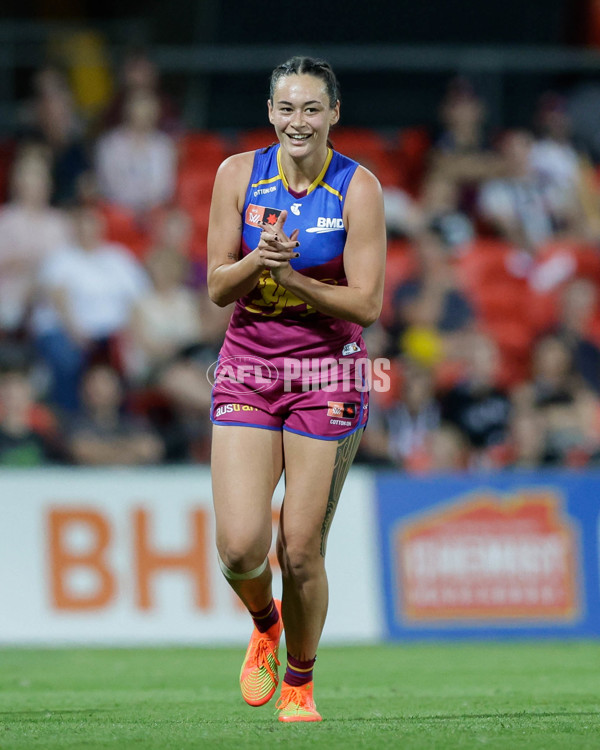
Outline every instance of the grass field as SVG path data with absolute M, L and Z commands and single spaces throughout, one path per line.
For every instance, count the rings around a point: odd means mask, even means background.
M 234 649 L 0 650 L 0 749 L 54 750 L 58 748 L 172 750 L 192 748 L 254 749 L 271 748 L 382 748 L 447 750 L 472 748 L 597 750 L 600 746 L 600 643 L 546 643 L 413 645 L 320 649 L 315 695 L 324 720 L 321 724 L 283 725 L 277 722 L 273 703 L 255 710 L 243 704 L 236 681 L 244 648 Z

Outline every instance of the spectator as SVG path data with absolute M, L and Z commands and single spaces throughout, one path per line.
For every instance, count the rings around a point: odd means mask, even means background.
M 104 134 L 97 143 L 96 164 L 100 192 L 106 200 L 132 209 L 141 217 L 149 211 L 168 202 L 174 195 L 176 171 L 176 150 L 172 139 L 158 128 L 159 102 L 151 91 L 137 90 L 129 95 L 124 105 L 125 123 Z
M 36 151 L 27 151 L 16 160 L 13 169 L 11 183 L 12 201 L 0 209 L 0 329 L 11 334 L 16 334 L 23 331 L 33 299 L 39 265 L 69 241 L 70 231 L 66 217 L 58 210 L 50 207 L 51 179 L 47 162 Z
M 546 436 L 544 419 L 540 413 L 534 409 L 513 412 L 509 428 L 509 456 L 506 466 L 513 469 L 537 469 L 551 462 L 551 458 L 546 454 Z
M 161 87 L 159 72 L 155 64 L 143 50 L 135 50 L 127 54 L 123 62 L 119 75 L 119 89 L 103 116 L 101 125 L 103 129 L 110 129 L 122 125 L 125 118 L 126 103 L 132 94 L 138 92 L 151 92 L 158 98 L 159 110 L 157 126 L 167 133 L 174 135 L 182 129 L 181 117 L 175 102 Z
M 445 423 L 432 431 L 428 439 L 429 462 L 427 466 L 428 471 L 439 473 L 458 472 L 468 469 L 469 449 L 468 443 L 461 431 L 451 424 Z
M 448 257 L 448 253 L 440 237 L 436 232 L 426 231 L 420 234 L 415 244 L 419 261 L 419 268 L 417 273 L 399 285 L 393 295 L 392 302 L 393 306 L 392 321 L 388 328 L 392 341 L 410 356 L 417 358 L 424 364 L 433 364 L 442 355 L 443 341 L 439 336 L 448 337 L 467 329 L 473 320 L 473 312 L 469 303 L 458 287 L 458 283 Z M 425 338 L 432 339 L 434 350 L 431 361 L 418 355 L 411 347 L 418 344 L 417 339 L 421 340 Z
M 30 121 L 21 134 L 21 140 L 25 143 L 37 144 L 45 149 L 50 162 L 53 185 L 52 201 L 55 205 L 64 206 L 72 204 L 76 196 L 78 181 L 81 175 L 90 169 L 91 164 L 84 141 L 84 127 L 76 113 L 72 94 L 64 77 L 56 69 L 46 68 L 36 73 L 35 97 L 30 106 Z
M 559 229 L 566 229 L 572 217 L 566 215 L 562 191 L 542 179 L 532 166 L 533 137 L 529 132 L 516 130 L 505 133 L 500 147 L 505 169 L 504 177 L 485 182 L 480 191 L 478 205 L 480 215 L 498 234 L 516 247 L 534 255 L 540 246 L 554 236 Z
M 421 206 L 424 217 L 424 225 L 439 235 L 445 247 L 452 253 L 458 253 L 460 249 L 473 240 L 475 228 L 469 216 L 459 208 L 459 192 L 455 182 L 441 173 L 433 173 L 425 182 L 421 200 Z
M 580 180 L 578 155 L 570 140 L 570 120 L 566 106 L 566 102 L 557 94 L 549 92 L 539 98 L 535 123 L 538 136 L 532 148 L 531 155 L 531 162 L 534 170 L 543 181 L 564 192 L 566 201 L 572 201 L 576 194 Z
M 386 228 L 389 236 L 407 237 L 411 238 L 415 236 L 424 228 L 424 218 L 418 202 L 411 197 L 408 192 L 399 187 L 387 185 L 382 187 L 383 193 Z
M 50 412 L 35 401 L 31 380 L 26 365 L 1 363 L 0 368 L 0 465 L 27 467 L 43 465 L 57 456 L 57 444 L 54 419 Z
M 167 446 L 167 459 L 181 460 L 189 457 L 208 443 L 210 431 L 208 412 L 211 396 L 211 387 L 207 377 L 208 368 L 217 358 L 231 310 L 213 306 L 204 290 L 190 288 L 183 283 L 189 276 L 190 263 L 176 247 L 181 246 L 181 227 L 175 215 L 165 223 L 162 237 L 164 244 L 155 248 L 147 257 L 147 265 L 153 286 L 136 302 L 127 335 L 123 337 L 123 351 L 126 370 L 132 383 L 155 392 L 165 400 L 171 412 L 170 418 L 157 420 L 156 426 L 160 429 Z
M 430 156 L 430 174 L 439 175 L 456 184 L 459 190 L 459 208 L 467 212 L 472 210 L 475 197 L 475 187 L 480 181 L 493 178 L 499 173 L 500 165 L 498 157 L 489 146 L 484 129 L 486 114 L 485 104 L 477 94 L 469 81 L 463 78 L 454 78 L 449 84 L 440 108 L 440 118 L 443 131 L 436 141 Z
M 102 219 L 93 208 L 80 208 L 72 212 L 76 238 L 74 243 L 63 248 L 41 266 L 39 280 L 40 298 L 32 316 L 32 324 L 37 349 L 49 367 L 52 378 L 51 398 L 54 404 L 64 409 L 77 409 L 79 380 L 86 364 L 100 354 L 106 357 L 113 337 L 128 325 L 133 304 L 148 287 L 148 280 L 142 267 L 124 247 L 104 242 Z
M 511 405 L 507 394 L 498 382 L 499 351 L 496 344 L 491 338 L 482 333 L 473 333 L 465 353 L 465 375 L 462 381 L 441 396 L 442 419 L 458 428 L 467 440 L 472 451 L 475 464 L 485 459 L 486 451 L 506 442 Z
M 210 403 L 210 387 L 206 378 L 206 368 L 195 366 L 190 354 L 208 347 L 210 351 L 208 366 L 216 357 L 215 348 L 209 345 L 214 342 L 215 332 L 211 330 L 210 322 L 211 310 L 206 297 L 187 288 L 183 282 L 186 276 L 187 262 L 179 253 L 167 248 L 154 250 L 147 258 L 147 266 L 153 286 L 137 300 L 134 306 L 125 347 L 129 367 L 128 372 L 133 381 L 144 384 L 157 383 L 166 388 L 172 398 L 203 409 Z
M 391 406 L 384 415 L 387 426 L 389 453 L 397 465 L 405 467 L 408 471 L 417 470 L 426 462 L 431 434 L 440 424 L 440 408 L 435 398 L 433 372 L 412 362 L 406 362 L 404 369 L 404 377 L 402 397 Z
M 159 439 L 146 423 L 123 412 L 124 394 L 117 371 L 105 365 L 94 365 L 83 375 L 81 391 L 82 410 L 80 414 L 72 418 L 67 431 L 68 454 L 73 463 L 96 466 L 122 465 L 129 466 L 154 464 L 162 459 L 164 449 Z
M 541 338 L 534 347 L 532 362 L 532 376 L 531 381 L 516 389 L 513 396 L 514 404 L 518 411 L 527 413 L 535 410 L 543 420 L 546 437 L 545 453 L 547 462 L 559 465 L 568 463 L 574 455 L 578 462 L 582 451 L 589 455 L 597 452 L 596 420 L 598 412 L 598 400 L 585 386 L 581 378 L 574 373 L 572 356 L 565 342 L 552 334 Z
M 596 286 L 590 279 L 576 278 L 567 283 L 562 290 L 558 305 L 559 320 L 554 332 L 567 346 L 571 353 L 575 370 L 581 377 L 588 388 L 600 396 L 600 349 L 592 335 L 593 326 L 596 321 L 598 302 L 598 290 Z

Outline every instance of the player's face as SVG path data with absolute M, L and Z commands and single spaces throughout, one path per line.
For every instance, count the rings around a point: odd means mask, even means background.
M 325 146 L 330 127 L 339 120 L 339 101 L 331 108 L 325 84 L 320 78 L 307 74 L 298 75 L 294 74 L 280 78 L 274 91 L 273 100 L 268 102 L 270 121 L 274 126 L 282 147 L 292 156 L 297 158 L 307 156 Z

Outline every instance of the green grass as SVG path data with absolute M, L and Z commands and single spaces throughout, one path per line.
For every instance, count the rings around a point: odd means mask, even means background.
M 445 750 L 483 748 L 554 750 L 600 749 L 600 643 L 545 643 L 416 645 L 320 649 L 315 696 L 324 720 L 321 724 L 282 725 L 277 722 L 273 703 L 256 710 L 243 704 L 236 681 L 244 649 L 82 649 L 54 650 L 0 649 L 0 750 L 70 748 L 168 750 L 207 748 L 245 750 L 251 748 L 344 748 L 384 748 Z

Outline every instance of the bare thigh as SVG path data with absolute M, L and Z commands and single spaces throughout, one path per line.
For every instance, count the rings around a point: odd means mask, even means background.
M 265 558 L 270 550 L 272 529 L 271 503 L 273 492 L 282 474 L 282 432 L 249 427 L 213 425 L 211 467 L 218 550 L 225 564 L 235 569 L 238 564 L 245 568 L 258 566 Z
M 280 543 L 295 557 L 324 558 L 328 533 L 337 505 L 342 487 L 362 436 L 362 429 L 345 438 L 338 441 L 324 441 L 285 431 L 283 440 L 286 472 L 286 489 L 280 527 Z

